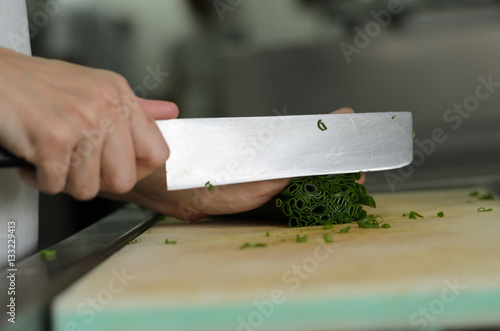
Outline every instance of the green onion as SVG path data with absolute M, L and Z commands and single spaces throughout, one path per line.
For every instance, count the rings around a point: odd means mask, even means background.
M 486 209 L 487 208 L 481 207 L 477 209 L 477 212 L 490 212 L 494 209 L 490 208 Z
M 283 242 L 287 241 L 284 239 L 279 240 L 282 242 Z
M 298 227 L 323 225 L 325 229 L 329 229 L 332 224 L 339 224 L 350 223 L 354 220 L 359 220 L 365 218 L 367 213 L 363 209 L 362 205 L 376 207 L 374 199 L 368 194 L 365 186 L 355 182 L 362 176 L 358 173 L 350 174 L 329 176 L 328 175 L 303 177 L 294 179 L 286 188 L 275 197 L 275 205 L 282 214 L 287 218 L 290 227 Z
M 239 247 L 239 249 L 251 248 L 264 247 L 268 247 L 268 244 L 264 243 L 246 243 Z
M 352 226 L 348 226 L 340 230 L 340 233 L 348 233 L 351 227 Z
M 386 223 L 384 224 L 383 225 L 382 223 L 381 228 L 391 228 L 391 225 Z
M 477 191 L 471 191 L 469 194 L 470 197 L 474 197 L 479 195 L 479 192 Z
M 415 132 L 416 131 L 413 131 L 412 138 L 414 140 L 416 135 Z
M 174 240 L 165 239 L 165 243 L 164 241 L 165 244 L 170 244 L 174 245 L 178 243 L 176 242 L 178 241 Z
M 358 227 L 365 228 L 365 229 L 372 228 L 379 228 L 381 223 L 383 222 L 383 219 L 379 216 L 375 216 L 371 214 L 369 215 L 367 215 L 364 219 L 360 220 L 357 221 Z M 381 219 L 381 222 L 377 221 L 377 217 Z
M 323 225 L 323 229 L 331 229 L 333 228 L 333 224 L 331 223 L 326 223 Z
M 47 249 L 40 251 L 40 255 L 43 260 L 46 261 L 51 261 L 56 259 L 56 251 L 54 250 L 50 250 Z
M 324 241 L 327 243 L 332 243 L 333 241 L 332 235 L 330 234 L 324 234 Z
M 205 185 L 205 188 L 206 186 L 208 190 L 211 191 L 213 190 L 213 185 L 209 182 L 211 181 L 207 181 Z
M 444 213 L 441 211 L 437 213 L 437 216 L 440 217 L 444 217 Z
M 408 217 L 410 219 L 417 219 L 417 217 L 423 218 L 423 216 L 418 213 L 414 211 L 410 211 L 410 213 L 403 213 L 402 216 L 404 217 Z
M 393 119 L 397 118 L 397 115 L 393 115 L 392 118 Z
M 266 233 L 266 237 L 269 237 L 270 235 L 269 231 L 267 230 L 264 232 Z
M 323 123 L 321 119 L 319 121 L 318 119 L 317 125 L 320 130 L 323 131 L 327 130 L 327 128 L 325 124 Z
M 128 243 L 127 245 L 141 243 L 142 241 L 142 239 L 140 238 L 136 238 L 136 239 Z
M 478 198 L 480 199 L 478 200 L 492 200 L 494 199 L 494 195 L 490 192 L 487 193 L 482 196 Z
M 296 242 L 306 242 L 308 241 L 307 236 L 307 235 L 302 236 L 302 238 L 298 233 L 296 237 Z

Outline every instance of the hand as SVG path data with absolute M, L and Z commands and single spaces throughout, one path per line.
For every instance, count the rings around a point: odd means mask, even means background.
M 117 198 L 134 202 L 160 213 L 170 215 L 183 220 L 195 220 L 212 215 L 232 214 L 251 210 L 262 206 L 280 192 L 290 183 L 292 179 L 280 179 L 229 185 L 214 187 L 210 192 L 207 188 L 173 191 L 167 191 L 165 187 L 166 179 L 165 168 L 161 167 L 138 183 L 132 191 L 123 196 L 107 195 L 109 197 Z M 343 108 L 333 113 L 354 113 L 351 108 Z M 365 182 L 363 173 L 359 183 Z
M 164 163 L 168 157 L 168 148 L 152 117 L 145 110 L 164 118 L 175 118 L 178 114 L 178 108 L 172 103 L 148 101 L 137 98 L 124 78 L 117 74 L 108 71 L 92 69 L 58 61 L 25 56 L 0 47 L 0 145 L 31 163 L 36 167 L 19 169 L 19 173 L 25 182 L 40 190 L 50 194 L 65 191 L 82 200 L 93 198 L 101 190 L 119 193 L 124 193 L 132 189 L 138 180 L 142 179 Z

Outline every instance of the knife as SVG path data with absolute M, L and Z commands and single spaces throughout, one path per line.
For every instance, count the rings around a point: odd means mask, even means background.
M 34 166 L 25 160 L 14 155 L 0 146 L 0 168 L 19 167 L 29 167 Z
M 167 190 L 177 190 L 273 179 L 318 175 L 376 171 L 402 167 L 411 163 L 413 156 L 413 143 L 412 116 L 410 112 L 385 112 L 379 113 L 331 114 L 286 116 L 210 118 L 159 120 L 157 124 L 170 148 L 170 156 L 166 163 Z M 27 162 L 0 148 L 0 167 L 10 167 L 31 166 Z
M 413 140 L 412 117 L 411 112 L 386 112 L 376 113 L 333 114 L 288 116 L 212 118 L 196 119 L 177 119 L 158 121 L 157 123 L 170 149 L 170 156 L 166 163 L 167 190 L 176 190 L 281 178 L 384 170 L 402 167 L 411 163 L 413 156 Z

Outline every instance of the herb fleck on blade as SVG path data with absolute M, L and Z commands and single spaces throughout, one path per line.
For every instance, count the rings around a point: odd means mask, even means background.
M 327 127 L 326 126 L 321 119 L 319 121 L 318 119 L 317 125 L 320 130 L 323 131 L 327 130 Z

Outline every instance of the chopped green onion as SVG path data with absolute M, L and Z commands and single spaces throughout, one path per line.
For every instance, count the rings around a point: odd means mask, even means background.
M 391 228 L 391 225 L 386 223 L 384 224 L 383 225 L 382 223 L 381 228 Z
M 324 234 L 324 241 L 327 243 L 332 243 L 333 241 L 332 235 L 330 234 Z
M 164 241 L 165 244 L 170 244 L 174 245 L 178 243 L 176 242 L 178 241 L 174 240 L 165 239 L 165 243 Z
M 307 236 L 307 235 L 302 236 L 302 238 L 298 233 L 296 237 L 296 242 L 306 242 L 308 241 Z
M 376 204 L 373 198 L 367 194 L 366 187 L 356 182 L 360 177 L 359 173 L 350 174 L 329 176 L 328 175 L 303 177 L 294 179 L 275 199 L 275 204 L 279 211 L 288 219 L 289 227 L 298 227 L 323 225 L 325 229 L 329 229 L 331 225 L 350 223 L 354 220 L 359 220 L 366 217 L 366 212 L 361 205 L 373 207 L 376 208 Z
M 208 190 L 211 191 L 213 190 L 213 185 L 209 182 L 211 181 L 207 181 L 205 185 L 205 188 L 206 186 Z
M 479 193 L 476 189 L 476 191 L 471 191 L 469 194 L 470 197 L 474 197 L 479 195 Z
M 487 208 L 481 207 L 477 209 L 477 212 L 490 212 L 494 209 L 490 208 L 486 209 Z
M 269 231 L 267 230 L 264 232 L 266 233 L 266 237 L 269 237 L 270 235 Z
M 415 132 L 416 131 L 413 131 L 412 138 L 414 140 L 416 135 Z
M 414 211 L 410 211 L 410 213 L 403 213 L 402 216 L 404 217 L 408 217 L 410 219 L 417 219 L 417 217 L 423 218 L 423 216 L 418 213 Z
M 478 198 L 480 199 L 478 200 L 492 200 L 494 199 L 494 195 L 490 192 L 487 193 L 482 196 Z
M 142 241 L 142 239 L 140 238 L 136 238 L 136 239 L 128 243 L 127 245 L 141 243 Z
M 369 214 L 371 215 L 367 215 L 364 219 L 360 220 L 357 221 L 358 227 L 365 228 L 365 229 L 372 228 L 379 228 L 381 223 L 383 222 L 383 219 L 379 216 L 373 216 L 375 215 Z M 377 222 L 377 217 L 378 217 L 382 220 L 379 222 L 378 220 Z
M 437 216 L 442 218 L 443 216 L 444 218 L 444 213 L 441 211 L 437 213 Z
M 46 261 L 51 261 L 56 259 L 56 251 L 54 250 L 50 250 L 47 249 L 40 251 L 40 255 L 43 260 Z
M 340 233 L 348 233 L 351 227 L 352 226 L 348 226 L 340 230 Z
M 392 118 L 393 119 L 397 118 L 397 115 L 393 115 Z
M 239 247 L 239 249 L 251 248 L 264 247 L 268 247 L 268 244 L 264 243 L 246 243 Z
M 284 239 L 279 240 L 282 242 L 283 242 L 287 241 Z
M 331 223 L 326 223 L 323 225 L 323 229 L 331 229 L 333 228 L 333 224 Z
M 318 119 L 317 125 L 320 130 L 323 131 L 327 130 L 327 127 L 326 126 L 321 119 L 319 121 Z

